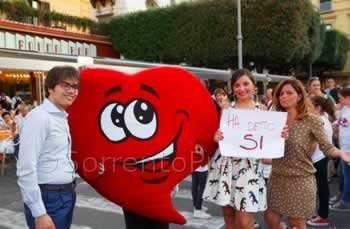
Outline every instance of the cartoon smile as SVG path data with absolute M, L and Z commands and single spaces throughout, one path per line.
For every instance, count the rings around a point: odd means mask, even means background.
M 142 180 L 147 183 L 154 184 L 164 181 L 169 177 L 168 170 L 165 171 L 171 164 L 176 155 L 177 143 L 182 131 L 183 123 L 181 123 L 180 127 L 173 141 L 169 144 L 163 149 L 158 152 L 146 157 L 138 159 L 129 159 L 125 161 L 118 161 L 113 164 L 120 165 L 129 166 L 133 166 L 140 170 L 144 172 L 148 172 L 152 173 L 152 178 L 141 177 Z M 154 173 L 159 173 L 160 177 L 154 177 Z M 161 175 L 165 173 L 165 175 Z

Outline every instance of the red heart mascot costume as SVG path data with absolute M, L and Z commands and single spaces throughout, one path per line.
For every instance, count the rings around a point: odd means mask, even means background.
M 88 69 L 81 71 L 81 82 L 80 93 L 72 107 L 68 110 L 73 146 L 73 158 L 76 163 L 78 174 L 103 196 L 109 200 L 138 215 L 162 222 L 183 224 L 187 221 L 178 213 L 172 204 L 170 194 L 174 186 L 190 174 L 199 166 L 206 163 L 209 157 L 217 147 L 213 140 L 214 133 L 218 128 L 218 118 L 214 103 L 206 89 L 197 78 L 180 68 L 172 67 L 160 67 L 142 71 L 134 75 L 130 75 L 112 70 L 102 69 Z M 195 144 L 200 144 L 204 151 L 204 155 L 194 152 Z M 99 171 L 102 164 L 104 172 Z

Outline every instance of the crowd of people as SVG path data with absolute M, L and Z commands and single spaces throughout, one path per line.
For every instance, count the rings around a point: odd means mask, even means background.
M 231 106 L 237 109 L 266 110 L 287 112 L 287 134 L 285 138 L 285 148 L 284 157 L 277 159 L 264 158 L 260 159 L 228 157 L 221 156 L 219 149 L 209 162 L 209 171 L 203 198 L 213 202 L 222 207 L 226 228 L 254 228 L 256 213 L 263 212 L 265 221 L 269 228 L 283 228 L 282 217 L 286 217 L 289 228 L 306 228 L 306 224 L 313 226 L 328 226 L 330 222 L 328 215 L 330 209 L 336 211 L 350 211 L 350 202 L 349 169 L 350 131 L 349 121 L 350 115 L 350 84 L 346 83 L 336 88 L 334 78 L 327 79 L 327 88 L 321 89 L 321 83 L 318 77 L 311 77 L 305 86 L 300 80 L 292 79 L 283 81 L 275 88 L 267 88 L 265 96 L 258 97 L 258 101 L 254 100 L 256 91 L 255 81 L 250 72 L 246 70 L 236 70 L 232 76 L 231 87 L 234 100 L 230 102 L 229 95 L 222 89 L 217 89 L 214 93 L 215 100 L 222 110 Z M 339 192 L 337 196 L 330 198 L 328 183 L 335 170 L 335 164 L 338 168 L 339 183 Z M 219 128 L 214 137 L 214 141 L 218 142 L 224 138 L 223 134 Z M 318 196 L 318 209 L 316 209 L 316 196 Z M 230 168 L 229 174 L 225 169 Z M 250 181 L 254 180 L 254 186 Z
M 222 88 L 215 90 L 213 97 L 220 113 L 225 109 L 231 107 L 238 109 L 264 111 L 268 110 L 287 112 L 286 128 L 281 136 L 286 139 L 284 157 L 277 159 L 263 158 L 259 159 L 222 156 L 219 148 L 206 165 L 201 167 L 192 174 L 192 191 L 194 211 L 194 217 L 208 219 L 212 216 L 206 212 L 206 207 L 202 206 L 203 200 L 209 200 L 222 207 L 226 229 L 239 228 L 254 228 L 256 213 L 263 212 L 266 224 L 272 229 L 283 228 L 282 218 L 286 217 L 290 228 L 304 229 L 307 224 L 314 226 L 329 226 L 329 210 L 342 211 L 350 210 L 350 168 L 348 163 L 350 159 L 350 85 L 345 84 L 338 88 L 332 78 L 327 80 L 330 86 L 322 90 L 320 80 L 316 77 L 310 78 L 306 86 L 296 79 L 283 80 L 276 88 L 267 89 L 265 98 L 259 101 L 255 100 L 256 82 L 250 71 L 242 69 L 234 72 L 232 76 L 231 87 L 233 98 Z M 19 148 L 13 150 L 18 154 L 17 168 L 18 182 L 24 201 L 26 220 L 29 228 L 69 228 L 72 222 L 73 211 L 76 199 L 75 188 L 75 173 L 71 155 L 71 143 L 66 110 L 74 101 L 79 91 L 79 72 L 71 67 L 64 66 L 50 69 L 45 83 L 48 96 L 42 104 L 27 115 L 30 108 L 17 94 L 11 99 L 2 92 L 0 99 L 1 112 L 0 130 L 11 131 L 15 145 L 20 141 Z M 55 154 L 60 161 L 54 175 L 37 166 L 37 160 L 41 153 L 46 151 Z M 338 168 L 339 184 L 339 193 L 334 198 L 330 198 L 328 183 L 332 166 Z M 225 138 L 223 133 L 219 128 L 213 137 L 213 141 L 218 142 Z M 129 213 L 125 216 L 127 228 L 132 228 L 130 221 L 134 222 L 136 218 Z M 158 228 L 168 228 L 168 224 L 158 224 Z M 316 209 L 317 194 L 320 206 Z M 58 203 L 57 198 L 66 200 Z
M 7 154 L 17 157 L 19 148 L 18 149 L 19 135 L 20 129 L 24 119 L 32 107 L 32 105 L 27 105 L 25 101 L 24 102 L 17 91 L 11 99 L 6 93 L 2 92 L 0 98 L 0 132 L 5 133 L 8 137 L 7 141 L 2 141 L 0 145 L 0 152 L 3 152 L 5 147 L 7 148 Z M 0 159 L 2 159 L 2 155 L 0 155 Z

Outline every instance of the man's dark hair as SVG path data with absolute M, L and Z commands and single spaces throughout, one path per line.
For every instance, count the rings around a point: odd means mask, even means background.
M 50 96 L 49 95 L 49 89 L 54 89 L 56 85 L 60 84 L 62 82 L 66 79 L 74 79 L 78 81 L 79 83 L 80 79 L 79 71 L 75 68 L 71 66 L 56 66 L 49 70 L 48 74 L 45 80 L 45 85 L 46 97 Z

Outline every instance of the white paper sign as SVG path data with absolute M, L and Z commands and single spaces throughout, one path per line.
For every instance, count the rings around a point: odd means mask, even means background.
M 224 139 L 219 142 L 220 151 L 223 156 L 251 158 L 276 158 L 283 157 L 284 153 L 284 140 L 281 136 L 282 130 L 286 123 L 287 113 L 285 112 L 260 111 L 254 110 L 247 110 L 228 108 L 223 111 L 220 122 L 220 128 L 223 132 Z

